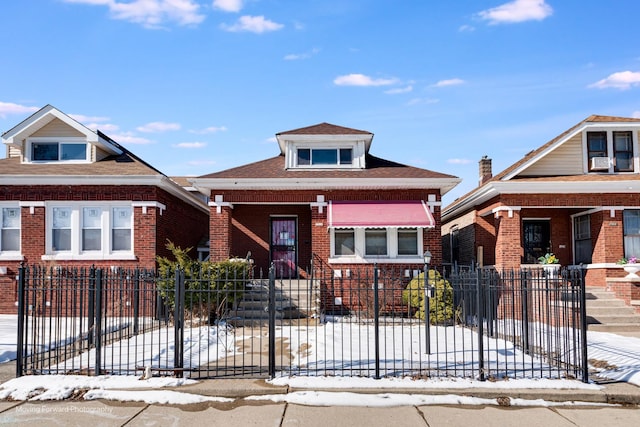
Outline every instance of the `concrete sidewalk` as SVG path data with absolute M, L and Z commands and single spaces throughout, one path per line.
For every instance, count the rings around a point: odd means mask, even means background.
M 418 394 L 450 394 L 499 399 L 505 405 L 509 405 L 506 397 L 563 402 L 581 401 L 593 404 L 585 406 L 564 405 L 557 407 L 534 406 L 530 407 L 495 406 L 433 405 L 380 407 L 350 406 L 310 406 L 287 403 L 259 402 L 243 400 L 247 396 L 280 394 L 284 395 L 298 390 L 268 384 L 261 380 L 205 380 L 197 384 L 175 388 L 182 392 L 234 398 L 232 403 L 205 403 L 186 405 L 148 404 L 133 402 L 95 401 L 74 400 L 37 402 L 0 402 L 0 424 L 21 425 L 39 425 L 150 426 L 210 425 L 215 426 L 332 426 L 426 426 L 505 426 L 517 424 L 521 427 L 538 426 L 610 426 L 623 427 L 640 425 L 640 388 L 624 383 L 607 384 L 603 390 L 501 390 L 476 388 L 464 390 L 398 389 L 328 390 L 336 392 Z M 602 403 L 621 403 L 626 405 L 601 407 Z

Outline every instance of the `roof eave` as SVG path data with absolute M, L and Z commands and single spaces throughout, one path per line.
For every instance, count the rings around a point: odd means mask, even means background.
M 209 194 L 209 190 L 285 190 L 328 189 L 333 190 L 368 189 L 439 189 L 441 194 L 445 194 L 461 182 L 461 178 L 446 178 L 372 178 L 349 180 L 341 178 L 280 178 L 276 179 L 260 178 L 196 178 L 190 181 L 194 187 L 204 194 Z

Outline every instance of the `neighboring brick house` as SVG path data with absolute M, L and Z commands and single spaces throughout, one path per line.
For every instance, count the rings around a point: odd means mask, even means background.
M 602 116 L 589 117 L 527 155 L 495 176 L 491 175 L 491 160 L 485 157 L 480 162 L 480 186 L 444 208 L 442 215 L 444 262 L 465 265 L 477 263 L 483 266 L 494 266 L 499 269 L 524 267 L 536 264 L 539 257 L 549 252 L 556 253 L 564 267 L 582 264 L 587 268 L 587 285 L 604 286 L 609 281 L 621 278 L 626 274 L 617 261 L 624 257 L 640 256 L 640 166 L 638 142 L 640 127 L 640 119 Z
M 211 260 L 220 260 L 231 256 L 244 257 L 250 252 L 258 268 L 265 272 L 273 262 L 279 277 L 303 277 L 314 256 L 344 278 L 363 265 L 370 269 L 373 264 L 415 269 L 423 266 L 423 252 L 428 249 L 433 255 L 432 264 L 439 265 L 441 260 L 440 215 L 441 196 L 458 184 L 458 177 L 404 165 L 372 156 L 369 151 L 374 136 L 369 132 L 323 123 L 276 134 L 281 154 L 272 158 L 192 179 L 193 186 L 210 197 L 210 222 Z
M 208 208 L 204 202 L 100 132 L 94 132 L 48 104 L 1 136 L 8 155 L 0 161 L 0 287 L 3 291 L 0 300 L 0 313 L 14 309 L 17 270 L 20 263 L 74 266 L 127 266 L 156 267 L 156 255 L 169 255 L 165 247 L 168 239 L 183 247 L 194 247 L 208 232 Z

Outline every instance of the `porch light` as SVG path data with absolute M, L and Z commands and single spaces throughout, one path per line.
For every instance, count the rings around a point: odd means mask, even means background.
M 431 252 L 428 250 L 426 250 L 423 255 L 425 265 L 429 265 L 431 260 L 432 256 Z

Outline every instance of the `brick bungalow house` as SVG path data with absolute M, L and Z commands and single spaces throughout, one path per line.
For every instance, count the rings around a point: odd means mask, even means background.
M 441 261 L 440 212 L 441 197 L 461 181 L 453 176 L 400 164 L 370 155 L 373 133 L 324 123 L 276 134 L 280 154 L 268 159 L 191 179 L 193 186 L 210 197 L 210 255 L 212 260 L 220 260 L 233 256 L 244 257 L 250 252 L 258 268 L 264 271 L 274 262 L 279 277 L 303 277 L 313 258 L 327 265 L 338 275 L 345 277 L 356 269 L 374 265 L 414 268 L 423 266 L 423 253 L 428 249 L 433 255 L 432 264 L 439 265 Z
M 130 266 L 155 267 L 156 255 L 168 255 L 165 246 L 169 238 L 181 247 L 195 247 L 200 239 L 207 234 L 208 208 L 205 203 L 160 172 L 99 131 L 94 132 L 52 106 L 47 105 L 2 135 L 2 141 L 7 149 L 6 158 L 0 160 L 0 285 L 3 291 L 0 300 L 0 312 L 15 310 L 17 269 L 21 263 L 75 266 Z
M 640 119 L 593 115 L 589 117 L 527 155 L 495 176 L 491 173 L 491 160 L 485 156 L 480 162 L 480 178 L 478 187 L 444 208 L 442 214 L 443 256 L 446 263 L 470 264 L 477 263 L 482 266 L 494 266 L 499 269 L 529 267 L 538 263 L 538 257 L 554 252 L 563 266 L 585 265 L 587 285 L 603 286 L 619 282 L 626 274 L 617 262 L 624 257 L 640 256 L 640 163 L 638 142 L 640 127 Z M 624 290 L 627 299 L 640 299 L 640 295 L 632 298 Z

